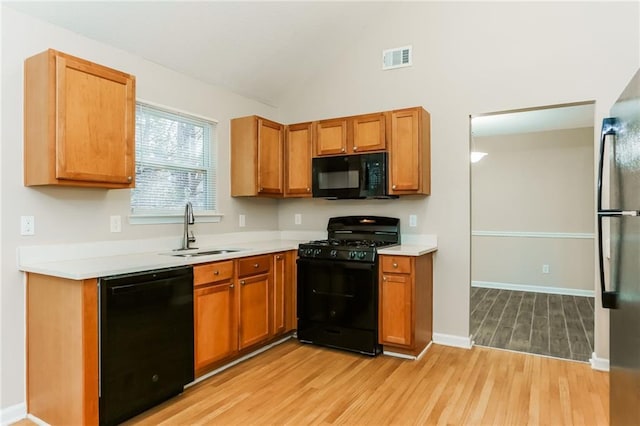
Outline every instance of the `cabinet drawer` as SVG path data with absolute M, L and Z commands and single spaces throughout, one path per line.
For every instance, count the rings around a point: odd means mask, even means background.
M 263 255 L 261 256 L 256 256 L 247 258 L 239 259 L 238 262 L 238 276 L 241 277 L 250 275 L 254 275 L 263 273 L 267 273 L 270 269 L 271 261 L 272 257 L 269 255 Z
M 226 261 L 194 266 L 193 270 L 194 276 L 194 286 L 231 279 L 233 275 L 233 259 L 228 261 Z
M 411 258 L 406 256 L 381 256 L 382 271 L 388 273 L 411 273 Z

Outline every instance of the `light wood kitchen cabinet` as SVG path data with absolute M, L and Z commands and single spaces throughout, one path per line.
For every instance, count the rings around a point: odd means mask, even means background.
M 236 319 L 235 284 L 233 278 L 233 266 L 234 262 L 230 260 L 216 263 L 194 266 L 194 345 L 195 367 L 196 373 L 217 361 L 230 357 L 238 351 L 238 337 Z
M 312 182 L 311 167 L 313 143 L 313 123 L 300 123 L 286 126 L 285 149 L 285 197 L 312 197 L 311 188 Z
M 349 117 L 319 121 L 316 126 L 316 140 L 314 156 L 337 155 L 341 154 L 345 155 L 373 151 L 381 151 L 385 149 L 388 136 L 387 113 L 375 113 Z
M 347 131 L 348 121 L 345 117 L 338 119 L 334 119 L 324 120 L 317 122 L 316 127 L 315 149 L 314 152 L 315 156 L 346 154 L 347 152 Z
M 353 139 L 351 149 L 352 153 L 358 153 L 372 151 L 380 151 L 385 149 L 388 136 L 387 131 L 388 127 L 387 122 L 387 114 L 383 113 L 376 113 L 357 116 L 352 118 Z
M 231 120 L 231 196 L 255 196 L 282 197 L 284 193 L 283 187 L 284 165 L 284 125 L 256 116 L 249 116 Z
M 238 327 L 239 341 L 238 346 L 240 350 L 269 339 L 271 328 L 270 323 L 272 292 L 272 275 L 271 265 L 272 259 L 270 255 L 263 255 L 239 259 L 238 264 L 238 281 L 239 285 L 238 316 L 239 323 Z
M 26 398 L 27 412 L 51 424 L 98 425 L 99 384 L 98 321 L 98 294 L 97 279 L 74 280 L 31 273 L 26 273 L 26 339 L 27 364 L 26 375 L 27 393 Z
M 133 188 L 135 183 L 135 77 L 125 73 L 50 49 L 25 60 L 24 72 L 24 182 L 25 186 L 52 185 L 112 188 Z
M 408 195 L 415 194 L 430 195 L 430 114 L 422 108 L 418 107 L 394 111 L 391 112 L 391 138 L 389 150 L 389 193 L 395 195 Z
M 278 335 L 288 332 L 296 328 L 296 319 L 297 321 L 295 306 L 296 301 L 295 276 L 295 251 L 277 253 L 273 257 L 273 282 L 272 335 Z
M 432 253 L 419 256 L 396 256 L 380 255 L 379 290 L 379 343 L 392 352 L 398 352 L 413 356 L 419 355 L 427 346 L 432 339 Z

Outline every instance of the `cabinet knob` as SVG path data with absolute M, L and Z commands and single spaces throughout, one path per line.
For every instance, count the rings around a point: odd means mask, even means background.
M 396 189 L 396 185 L 394 185 L 396 184 L 392 185 L 392 189 Z
M 241 285 L 245 285 L 246 284 L 245 280 L 241 280 L 240 283 Z
M 383 276 L 383 281 L 387 281 L 387 277 L 385 276 Z
M 343 148 L 342 147 L 341 152 L 345 152 L 345 148 Z
M 280 260 L 282 258 L 281 255 L 277 255 L 276 258 L 278 260 Z
M 310 188 L 308 186 L 306 189 L 307 192 L 310 192 Z
M 396 263 L 394 263 L 392 264 L 393 268 L 397 268 L 398 266 L 398 264 Z
M 217 275 L 215 276 L 219 275 L 219 271 L 217 270 L 215 270 L 214 273 L 214 275 Z
M 265 188 L 261 187 L 260 186 L 259 191 L 263 191 L 264 189 Z
M 232 289 L 236 286 L 234 284 L 230 284 L 229 287 L 230 288 Z
M 257 264 L 256 262 L 253 266 L 254 268 L 258 268 L 259 266 L 258 262 Z
M 132 176 L 128 176 L 127 179 L 128 182 L 131 182 L 133 180 Z
M 357 145 L 356 147 L 355 145 L 353 148 L 353 151 L 357 151 L 358 149 Z

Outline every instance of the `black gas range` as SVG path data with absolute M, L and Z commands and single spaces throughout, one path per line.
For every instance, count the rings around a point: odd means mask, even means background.
M 380 352 L 381 347 L 378 343 L 378 248 L 400 244 L 400 228 L 399 219 L 379 216 L 344 216 L 330 218 L 327 226 L 328 236 L 327 240 L 313 241 L 299 245 L 297 266 L 298 314 L 298 339 L 302 342 L 315 344 L 353 351 L 374 356 Z
M 313 241 L 299 245 L 298 254 L 300 258 L 330 259 L 366 262 L 373 262 L 377 261 L 376 248 L 400 244 L 399 219 L 395 218 L 372 216 L 347 216 L 330 218 L 327 228 L 329 239 Z

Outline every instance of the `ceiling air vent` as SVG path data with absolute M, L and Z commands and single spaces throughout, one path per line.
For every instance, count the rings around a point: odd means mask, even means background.
M 403 47 L 384 50 L 382 53 L 383 59 L 383 70 L 393 69 L 403 67 L 412 66 L 412 46 L 407 46 Z

